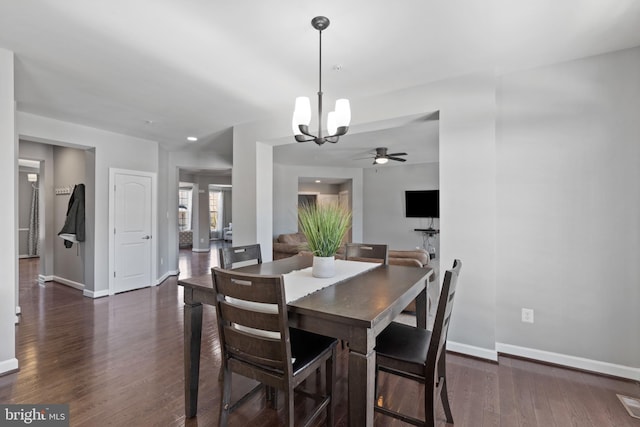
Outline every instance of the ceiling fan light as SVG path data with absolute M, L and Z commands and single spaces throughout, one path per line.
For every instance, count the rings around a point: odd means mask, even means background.
M 336 122 L 337 127 L 346 127 L 350 125 L 351 116 L 350 103 L 348 99 L 338 99 L 335 104 Z
M 377 164 L 385 164 L 387 163 L 389 159 L 385 157 L 378 157 L 373 161 Z
M 328 135 L 331 136 L 336 134 L 338 126 L 336 120 L 337 116 L 336 112 L 332 112 L 334 111 L 328 113 L 327 120 L 327 127 Z

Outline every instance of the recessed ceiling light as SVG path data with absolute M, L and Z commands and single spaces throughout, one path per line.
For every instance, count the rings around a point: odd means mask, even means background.
M 187 140 L 190 141 L 194 142 L 198 140 L 198 138 L 193 136 L 191 136 L 187 137 Z
M 321 180 L 317 179 L 319 180 L 315 180 L 315 183 L 321 183 Z
M 152 120 L 145 120 L 144 122 L 149 125 L 155 124 L 154 123 L 154 121 Z

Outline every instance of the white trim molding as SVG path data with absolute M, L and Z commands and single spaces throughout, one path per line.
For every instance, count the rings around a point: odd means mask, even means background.
M 17 371 L 19 366 L 17 358 L 12 358 L 2 361 L 0 361 L 0 375 L 7 374 L 13 372 L 13 371 Z
M 67 279 L 57 276 L 53 276 L 53 281 L 79 290 L 84 290 L 85 286 L 84 284 Z
M 83 296 L 91 298 L 98 298 L 105 297 L 109 296 L 109 290 L 93 291 L 85 289 L 83 291 Z
M 204 248 L 202 249 L 192 249 L 192 252 L 202 253 L 209 252 L 210 250 L 210 248 Z
M 447 350 L 458 353 L 474 357 L 488 360 L 496 362 L 498 361 L 498 355 L 496 350 L 488 349 L 460 343 L 449 341 L 447 341 L 446 346 Z
M 574 356 L 551 352 L 508 344 L 500 343 L 496 343 L 496 349 L 498 353 L 511 355 L 545 362 L 574 368 L 633 380 L 640 381 L 640 368 L 637 368 Z
M 168 278 L 172 276 L 176 276 L 179 275 L 179 270 L 175 270 L 173 271 L 169 271 L 167 272 L 159 278 L 157 279 L 155 285 L 158 286 Z
M 39 275 L 38 277 L 38 281 L 39 285 L 43 285 L 47 282 L 55 280 L 53 276 L 49 276 Z

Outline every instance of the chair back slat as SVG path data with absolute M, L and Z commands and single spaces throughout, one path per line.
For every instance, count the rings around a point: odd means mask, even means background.
M 223 278 L 217 284 L 217 294 L 226 297 L 240 300 L 270 304 L 277 304 L 279 300 L 279 290 L 277 284 L 280 276 L 270 276 L 272 280 L 266 280 L 267 276 L 259 276 L 249 277 L 247 280 L 222 274 L 214 277 L 219 277 Z
M 388 264 L 388 245 L 384 244 L 347 243 L 345 249 L 345 260 L 356 260 L 372 262 L 379 262 L 383 264 Z
M 445 345 L 447 338 L 449 324 L 452 311 L 458 277 L 461 267 L 461 261 L 455 260 L 452 269 L 446 271 L 438 304 L 427 355 L 426 365 L 434 364 L 438 361 Z
M 254 261 L 254 263 L 261 264 L 262 260 L 260 244 L 253 244 L 251 245 L 219 248 L 219 259 L 220 267 L 224 269 L 229 269 L 233 268 L 234 264 L 243 263 L 243 265 L 249 264 L 249 261 Z
M 267 332 L 280 332 L 280 317 L 277 312 L 277 306 L 270 304 L 255 303 L 242 300 L 233 300 L 229 301 L 222 301 L 220 305 L 222 318 L 232 324 L 239 325 L 248 328 L 258 329 Z M 249 307 L 242 307 L 245 305 L 249 305 Z

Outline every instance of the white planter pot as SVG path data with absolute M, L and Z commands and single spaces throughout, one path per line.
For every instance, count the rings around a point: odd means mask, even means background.
M 333 256 L 325 257 L 313 256 L 312 272 L 312 276 L 319 278 L 329 278 L 335 276 L 335 259 Z

